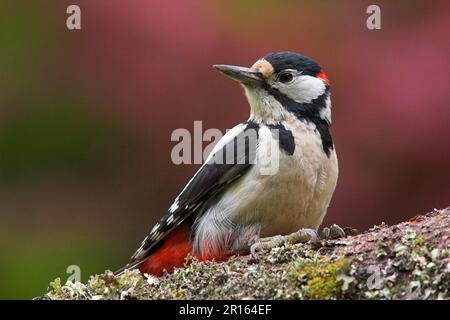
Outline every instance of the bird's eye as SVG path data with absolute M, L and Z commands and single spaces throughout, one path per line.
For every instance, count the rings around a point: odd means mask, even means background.
M 293 74 L 289 72 L 282 72 L 284 73 L 280 73 L 278 80 L 282 83 L 287 83 L 291 81 L 292 81 L 293 77 Z

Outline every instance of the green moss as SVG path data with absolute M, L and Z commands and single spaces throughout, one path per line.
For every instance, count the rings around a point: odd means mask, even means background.
M 403 228 L 401 224 L 393 237 L 387 231 L 374 238 L 379 240 L 374 244 L 371 236 L 366 248 L 356 251 L 340 250 L 343 244 L 330 250 L 329 243 L 318 250 L 313 249 L 308 244 L 286 245 L 261 252 L 256 258 L 244 257 L 233 257 L 225 262 L 200 262 L 190 256 L 185 266 L 158 278 L 140 274 L 137 270 L 127 271 L 119 276 L 114 276 L 110 271 L 90 278 L 87 284 L 69 282 L 61 286 L 61 280 L 57 279 L 51 283 L 46 298 L 55 299 L 448 299 L 450 290 L 450 269 L 448 244 L 444 241 L 448 235 L 448 230 L 434 232 L 431 237 L 416 226 Z
M 56 278 L 53 282 L 50 283 L 48 290 L 47 297 L 54 300 L 63 300 L 67 299 L 72 300 L 83 300 L 87 299 L 91 297 L 88 288 L 84 284 L 80 282 L 76 282 L 68 281 L 62 286 L 60 278 Z
M 418 236 L 415 240 L 415 244 L 419 246 L 423 246 L 425 244 L 425 240 L 423 236 L 422 235 Z
M 336 260 L 328 259 L 320 260 L 317 256 L 312 259 L 298 259 L 293 262 L 289 273 L 297 284 L 299 286 L 303 288 L 305 298 L 312 299 L 327 299 L 336 298 L 342 286 L 342 281 L 337 279 L 339 274 L 345 271 L 347 264 L 344 258 L 340 258 Z
M 48 290 L 48 293 L 56 297 L 61 297 L 63 294 L 61 282 L 61 280 L 60 278 L 56 278 L 54 281 L 50 282 Z
M 146 280 L 137 269 L 126 272 L 119 276 L 115 277 L 111 271 L 107 271 L 102 275 L 97 275 L 90 278 L 88 285 L 93 300 L 116 299 L 143 299 L 146 292 L 145 288 Z

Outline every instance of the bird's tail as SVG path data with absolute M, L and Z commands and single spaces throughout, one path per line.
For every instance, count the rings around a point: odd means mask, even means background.
M 187 224 L 182 224 L 176 228 L 163 239 L 161 244 L 144 259 L 130 263 L 116 271 L 113 275 L 118 276 L 122 274 L 127 270 L 131 270 L 137 268 L 143 273 L 159 276 L 163 275 L 165 269 L 170 273 L 176 267 L 183 267 L 187 255 L 191 253 L 192 249 L 192 243 L 189 237 L 189 228 Z

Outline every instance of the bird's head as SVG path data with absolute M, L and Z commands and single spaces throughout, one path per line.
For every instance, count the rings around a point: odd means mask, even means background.
M 251 120 L 269 123 L 275 123 L 285 120 L 291 115 L 308 120 L 323 120 L 329 125 L 331 121 L 331 105 L 329 93 L 330 82 L 320 66 L 313 60 L 305 56 L 291 52 L 278 52 L 268 54 L 254 63 L 250 68 L 226 65 L 213 65 L 217 70 L 243 85 L 251 108 Z

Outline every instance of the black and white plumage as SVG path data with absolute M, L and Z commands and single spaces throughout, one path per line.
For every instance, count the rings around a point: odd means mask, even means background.
M 143 272 L 156 273 L 151 264 L 157 263 L 152 258 L 165 246 L 173 244 L 166 241 L 181 225 L 186 226 L 186 238 L 192 255 L 204 258 L 216 258 L 228 253 L 246 252 L 262 238 L 289 234 L 303 228 L 317 230 L 323 219 L 335 188 L 338 175 L 337 157 L 329 129 L 331 122 L 331 106 L 329 81 L 318 64 L 310 58 L 291 52 L 270 53 L 259 60 L 250 68 L 216 65 L 215 68 L 243 85 L 250 107 L 250 118 L 229 131 L 217 144 L 206 161 L 177 197 L 164 217 L 152 229 L 132 258 L 126 268 L 139 267 Z M 171 266 L 163 265 L 167 270 Z

